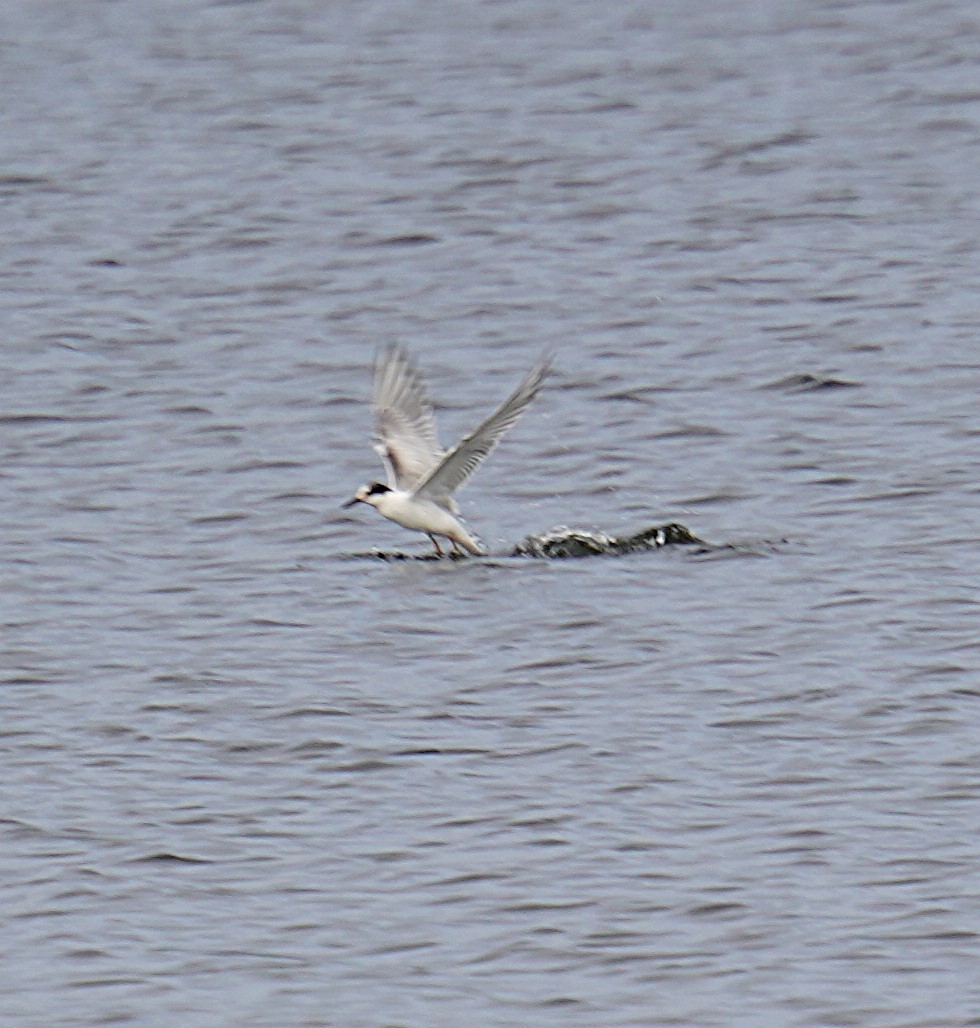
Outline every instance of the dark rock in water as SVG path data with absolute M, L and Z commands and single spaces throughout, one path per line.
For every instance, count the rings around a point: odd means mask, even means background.
M 693 535 L 686 527 L 677 523 L 669 523 L 662 526 L 653 526 L 629 536 L 619 537 L 560 526 L 540 535 L 529 536 L 515 547 L 510 555 L 546 558 L 565 558 L 601 555 L 617 555 L 659 548 L 670 545 L 709 545 Z

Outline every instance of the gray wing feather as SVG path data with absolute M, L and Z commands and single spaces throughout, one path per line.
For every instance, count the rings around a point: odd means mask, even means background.
M 390 487 L 408 490 L 415 488 L 438 464 L 443 454 L 437 439 L 433 410 L 424 382 L 404 351 L 393 345 L 380 352 L 376 362 L 374 382 L 374 404 L 376 428 L 376 450 L 385 462 Z
M 444 506 L 452 503 L 452 494 L 464 485 L 476 470 L 493 451 L 503 436 L 516 422 L 535 397 L 549 369 L 551 359 L 544 357 L 531 371 L 511 395 L 482 424 L 442 457 L 441 461 L 416 487 L 413 495 L 418 498 L 425 498 Z

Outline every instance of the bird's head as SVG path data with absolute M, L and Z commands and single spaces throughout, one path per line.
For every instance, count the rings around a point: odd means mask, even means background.
M 360 502 L 370 504 L 368 505 L 377 506 L 379 497 L 391 491 L 390 487 L 384 484 L 375 482 L 369 485 L 364 485 L 359 488 L 352 499 L 342 505 L 342 507 L 347 508 L 351 507 Z

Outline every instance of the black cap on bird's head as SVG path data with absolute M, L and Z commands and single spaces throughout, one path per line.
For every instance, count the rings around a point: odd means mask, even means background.
M 381 483 L 375 482 L 368 486 L 361 486 L 352 499 L 342 505 L 343 508 L 348 508 L 353 506 L 359 502 L 370 502 L 369 497 L 380 495 L 391 491 L 390 487 Z

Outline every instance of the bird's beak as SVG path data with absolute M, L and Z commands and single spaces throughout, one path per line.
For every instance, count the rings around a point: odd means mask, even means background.
M 355 497 L 341 505 L 341 509 L 346 509 L 352 507 L 359 502 L 361 502 L 358 497 Z

